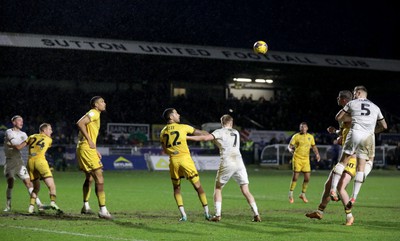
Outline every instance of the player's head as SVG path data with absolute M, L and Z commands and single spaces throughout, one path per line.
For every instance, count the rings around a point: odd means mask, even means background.
M 220 118 L 221 122 L 221 125 L 224 127 L 232 127 L 233 125 L 233 119 L 230 115 L 226 114 L 224 115 Z
M 344 90 L 340 91 L 337 98 L 337 102 L 339 106 L 343 106 L 347 104 L 347 102 L 351 101 L 353 98 L 353 93 L 352 95 L 351 91 L 347 90 Z
M 177 112 L 176 109 L 172 108 L 168 108 L 166 109 L 165 109 L 162 115 L 163 119 L 168 123 L 179 123 L 180 121 L 180 116 Z
M 359 85 L 361 86 L 356 86 L 354 89 L 353 93 L 354 95 L 354 99 L 361 98 L 366 98 L 367 96 L 368 91 L 367 90 L 365 86 Z
M 23 125 L 23 119 L 20 115 L 16 115 L 12 117 L 11 120 L 12 123 L 15 128 L 22 129 Z
M 304 134 L 305 133 L 307 133 L 308 129 L 308 124 L 305 122 L 301 122 L 299 128 L 300 132 Z
M 50 137 L 52 133 L 52 128 L 50 124 L 48 123 L 42 123 L 39 127 L 39 132 L 44 134 Z
M 104 100 L 101 96 L 95 96 L 91 98 L 90 103 L 91 108 L 94 108 L 100 111 L 105 111 L 106 107 L 106 104 Z

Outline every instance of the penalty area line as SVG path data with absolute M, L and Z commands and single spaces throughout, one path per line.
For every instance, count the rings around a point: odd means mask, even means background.
M 0 224 L 0 227 L 27 230 L 35 231 L 39 232 L 43 232 L 59 234 L 66 235 L 78 236 L 85 237 L 94 238 L 98 238 L 112 240 L 116 240 L 135 241 L 145 241 L 143 240 L 131 239 L 121 238 L 109 236 L 97 235 L 93 235 L 89 234 L 79 233 L 64 231 L 51 230 L 39 228 L 29 227 L 20 226 L 16 226 L 10 225 Z

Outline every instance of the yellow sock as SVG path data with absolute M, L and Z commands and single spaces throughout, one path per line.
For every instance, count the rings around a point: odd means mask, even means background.
M 295 188 L 297 184 L 297 182 L 293 181 L 292 181 L 290 185 L 290 191 L 293 191 Z
M 30 205 L 35 205 L 36 202 L 36 198 L 32 198 L 31 196 L 30 201 Z
M 99 206 L 105 206 L 106 201 L 105 200 L 105 192 L 103 191 L 98 191 L 97 194 L 98 198 Z
M 181 194 L 180 193 L 178 194 L 174 194 L 175 199 L 178 207 L 181 206 L 183 206 L 183 199 Z
M 56 200 L 56 195 L 52 194 L 50 194 L 50 200 L 55 202 Z
M 305 193 L 306 193 L 308 187 L 308 183 L 303 183 L 302 188 L 302 192 Z
M 207 198 L 206 199 L 206 194 L 205 193 L 201 193 L 200 195 L 199 193 L 199 198 L 203 206 L 204 206 L 208 205 Z
M 84 202 L 88 202 L 88 201 L 90 197 L 91 192 L 91 188 L 90 186 L 86 188 L 84 188 L 83 192 L 83 196 Z

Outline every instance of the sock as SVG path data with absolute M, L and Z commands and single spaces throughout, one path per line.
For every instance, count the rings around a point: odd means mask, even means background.
M 293 191 L 292 190 L 290 191 L 289 192 L 288 196 L 291 197 L 293 197 Z
M 323 214 L 324 210 L 326 207 L 326 206 L 320 204 L 317 211 L 321 214 Z
M 30 205 L 34 205 L 36 201 L 36 198 L 32 198 L 31 196 L 30 201 Z
M 199 198 L 203 206 L 207 206 L 208 205 L 206 195 L 204 192 L 199 194 Z
M 345 168 L 343 164 L 342 163 L 338 163 L 334 168 L 332 175 L 331 190 L 336 192 L 337 186 L 344 169 Z
M 294 190 L 297 184 L 297 182 L 293 181 L 292 181 L 290 185 L 290 189 L 289 189 L 291 193 L 293 190 Z M 293 195 L 293 193 L 290 194 Z
M 204 211 L 204 212 L 207 216 L 209 214 L 209 210 L 208 205 L 204 206 L 203 205 Z
M 100 211 L 103 213 L 107 213 L 108 211 L 106 207 L 107 206 L 100 206 Z
M 215 209 L 215 215 L 217 216 L 221 216 L 221 214 L 222 202 L 216 202 L 214 203 Z
M 54 194 L 50 194 L 50 198 L 51 202 L 55 202 L 56 200 L 56 195 Z
M 362 184 L 364 181 L 364 172 L 356 172 L 356 174 L 354 182 L 352 198 L 357 199 L 358 194 L 361 188 Z
M 303 183 L 302 186 L 302 194 L 305 194 L 306 190 L 307 192 L 308 185 L 308 181 L 307 183 Z
M 105 206 L 105 192 L 103 191 L 98 191 L 97 193 L 99 206 Z
M 183 206 L 180 206 L 178 207 L 182 217 L 185 217 L 186 215 L 185 211 Z
M 250 204 L 250 205 L 254 214 L 254 216 L 258 216 L 259 215 L 258 210 L 258 208 L 255 202 L 251 203 Z
M 183 199 L 181 194 L 179 193 L 174 193 L 174 198 L 175 196 L 176 203 L 178 207 L 183 206 Z
M 86 210 L 89 210 L 90 208 L 89 202 L 85 201 L 84 202 L 84 206 Z

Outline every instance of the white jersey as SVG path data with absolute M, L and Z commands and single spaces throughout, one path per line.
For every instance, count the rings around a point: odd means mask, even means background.
M 376 124 L 378 120 L 384 119 L 379 107 L 366 98 L 358 98 L 360 99 L 355 99 L 347 103 L 343 109 L 347 113 L 351 115 L 352 119 L 352 125 L 351 129 L 354 130 L 368 132 L 366 133 L 374 134 Z
M 223 185 L 228 182 L 231 177 L 240 185 L 248 184 L 249 182 L 246 169 L 240 152 L 240 135 L 238 131 L 234 129 L 230 128 L 222 128 L 215 130 L 212 134 L 215 138 L 214 142 L 218 147 L 220 151 L 220 159 L 221 157 L 220 167 L 217 173 L 216 180 Z
M 220 151 L 220 155 L 222 159 L 228 159 L 231 157 L 237 157 L 237 156 L 241 157 L 240 148 L 240 135 L 238 131 L 234 129 L 230 128 L 223 128 L 215 130 L 212 134 L 215 139 L 215 143 L 218 147 Z
M 7 143 L 11 143 L 13 145 L 18 145 L 25 141 L 27 139 L 27 135 L 25 132 L 18 130 L 8 129 L 5 134 L 4 143 L 4 150 L 6 158 L 6 169 L 13 169 L 22 165 L 23 165 L 22 154 L 21 156 L 21 151 L 14 148 L 10 148 L 7 144 Z

